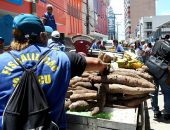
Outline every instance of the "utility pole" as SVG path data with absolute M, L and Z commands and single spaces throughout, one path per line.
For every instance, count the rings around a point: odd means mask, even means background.
M 88 35 L 90 33 L 89 26 L 89 16 L 90 18 L 89 11 L 89 2 L 90 1 L 86 0 L 86 12 L 87 10 L 86 19 L 86 34 Z
M 117 41 L 118 39 L 119 35 L 118 37 L 119 33 L 119 25 L 121 24 L 117 23 L 116 25 L 117 29 Z
M 38 0 L 31 0 L 31 14 L 36 15 L 36 4 Z

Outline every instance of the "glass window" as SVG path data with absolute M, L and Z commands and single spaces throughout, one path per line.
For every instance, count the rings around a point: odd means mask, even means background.
M 146 25 L 146 29 L 152 29 L 152 22 L 147 22 Z

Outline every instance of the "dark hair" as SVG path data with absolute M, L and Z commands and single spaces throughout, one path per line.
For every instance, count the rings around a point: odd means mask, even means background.
M 135 41 L 135 49 L 140 47 L 140 42 L 139 41 Z
M 151 42 L 147 43 L 147 46 L 150 48 L 152 48 L 152 44 L 150 43 Z
M 170 37 L 170 35 L 167 34 L 165 37 L 166 40 L 167 38 L 167 41 Z
M 119 40 L 115 39 L 114 38 L 113 43 L 118 43 L 118 41 Z
M 0 41 L 4 42 L 4 39 L 2 38 L 0 38 Z

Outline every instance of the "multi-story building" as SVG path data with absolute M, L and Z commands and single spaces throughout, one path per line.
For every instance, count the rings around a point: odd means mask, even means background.
M 1 29 L 5 27 L 6 28 L 5 30 L 0 32 L 1 36 L 5 37 L 5 43 L 9 44 L 12 38 L 12 34 L 10 33 L 12 29 L 12 17 L 20 13 L 31 13 L 36 15 L 40 17 L 41 18 L 46 11 L 46 5 L 48 4 L 52 4 L 53 6 L 53 13 L 55 17 L 57 25 L 57 28 L 59 32 L 65 33 L 65 35 L 86 34 L 84 30 L 87 30 L 83 27 L 87 27 L 87 18 L 86 20 L 87 12 L 86 7 L 83 6 L 87 6 L 87 0 L 1 0 L 0 3 L 0 27 Z M 88 24 L 89 22 L 89 34 L 93 33 L 97 33 L 106 35 L 107 33 L 107 22 L 106 11 L 108 4 L 108 0 L 88 0 L 89 4 L 88 5 L 89 19 Z M 11 15 L 10 21 L 4 19 L 5 18 L 1 17 L 6 15 Z M 6 24 L 7 21 L 11 24 Z M 8 27 L 6 26 L 6 27 L 3 25 L 9 25 Z M 8 36 L 8 38 L 6 34 L 10 34 Z
M 114 39 L 115 37 L 115 15 L 111 6 L 109 6 L 108 9 L 108 33 L 109 39 Z
M 155 14 L 155 0 L 124 0 L 125 14 L 125 38 L 127 39 L 136 37 L 135 36 L 135 30 L 137 25 L 140 18 L 146 16 L 154 16 Z
M 159 28 L 160 27 L 165 23 L 166 23 L 170 21 L 170 15 L 160 15 L 162 16 L 157 16 L 141 17 L 141 19 L 139 21 L 138 25 L 136 29 L 136 37 L 139 37 L 137 38 L 148 40 L 148 38 L 154 34 Z
M 82 24 L 83 28 L 83 34 L 90 34 L 90 32 L 94 32 L 95 30 L 95 18 L 94 5 L 94 1 L 92 0 L 83 0 L 82 11 L 82 20 L 83 18 L 82 22 L 83 26 Z M 88 8 L 89 10 L 86 9 Z
M 53 11 L 58 27 L 59 32 L 62 32 L 66 34 L 64 35 L 81 34 L 82 32 L 82 1 L 80 0 L 46 0 L 39 0 L 37 4 L 36 5 L 36 14 L 40 17 L 42 17 L 43 13 L 47 10 L 45 8 L 47 4 L 52 4 L 54 8 Z
M 94 3 L 90 5 L 93 5 L 93 7 L 91 7 L 90 13 L 91 11 L 91 16 L 89 16 L 90 25 L 92 29 L 91 31 L 90 29 L 90 35 L 99 39 L 108 39 L 108 34 L 107 36 L 108 30 L 107 15 L 107 9 L 109 5 L 109 0 L 88 0 L 90 3 L 90 1 Z

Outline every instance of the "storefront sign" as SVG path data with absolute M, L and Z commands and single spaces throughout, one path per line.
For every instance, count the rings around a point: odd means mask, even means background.
M 21 5 L 23 4 L 22 0 L 6 0 L 6 1 L 14 4 Z

